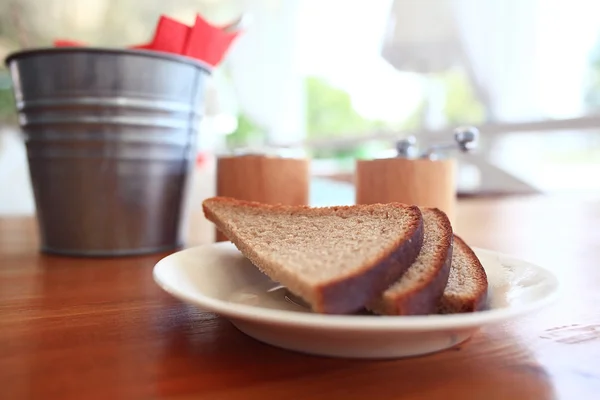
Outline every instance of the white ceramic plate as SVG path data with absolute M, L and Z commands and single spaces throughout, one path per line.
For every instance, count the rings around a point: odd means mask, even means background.
M 538 309 L 554 299 L 558 291 L 558 281 L 551 272 L 521 260 L 487 250 L 474 249 L 485 268 L 489 280 L 488 310 L 474 313 L 446 315 L 413 316 L 327 315 L 317 314 L 298 304 L 286 290 L 259 271 L 228 241 L 184 250 L 165 257 L 154 267 L 154 279 L 163 289 L 177 298 L 229 319 L 239 330 L 260 341 L 290 350 L 319 355 L 354 358 L 396 358 L 430 353 L 451 347 L 467 339 L 479 328 L 487 324 L 500 322 Z

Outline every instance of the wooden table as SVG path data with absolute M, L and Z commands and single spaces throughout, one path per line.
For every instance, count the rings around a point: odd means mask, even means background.
M 0 399 L 109 399 L 128 398 L 278 399 L 397 398 L 426 399 L 596 399 L 600 396 L 600 201 L 532 197 L 489 200 L 470 200 L 460 202 L 456 231 L 475 246 L 508 252 L 556 271 L 564 287 L 563 299 L 548 310 L 499 326 L 490 326 L 457 348 L 426 357 L 392 361 L 353 361 L 306 356 L 274 348 L 244 336 L 225 320 L 181 303 L 162 292 L 153 282 L 151 270 L 162 255 L 111 260 L 75 259 L 38 254 L 36 231 L 33 219 L 0 219 Z

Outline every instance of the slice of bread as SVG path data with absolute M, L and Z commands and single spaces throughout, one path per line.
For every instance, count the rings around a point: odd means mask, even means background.
M 203 208 L 206 218 L 214 223 L 254 265 L 273 280 L 287 287 L 292 293 L 306 301 L 315 313 L 346 314 L 362 310 L 367 303 L 378 296 L 401 276 L 417 257 L 423 242 L 423 224 L 421 212 L 418 207 L 398 203 L 314 208 L 302 206 L 269 205 L 220 197 L 204 200 Z
M 383 293 L 379 298 L 367 305 L 368 309 L 378 314 L 393 315 L 423 315 L 435 313 L 449 278 L 452 255 L 453 232 L 451 224 L 445 213 L 438 209 L 432 208 L 421 208 L 424 225 L 424 234 L 423 245 L 417 258 L 400 279 Z
M 453 253 L 449 279 L 439 304 L 438 312 L 443 314 L 454 313 L 470 312 L 482 310 L 485 306 L 487 298 L 488 282 L 486 273 L 480 261 L 472 249 L 459 237 L 454 235 Z

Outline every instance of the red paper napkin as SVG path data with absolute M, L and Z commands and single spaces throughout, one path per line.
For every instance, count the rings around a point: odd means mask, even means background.
M 67 40 L 55 40 L 54 42 L 54 46 L 57 47 L 85 47 L 86 45 L 80 42 L 78 42 Z
M 214 67 L 220 63 L 235 38 L 240 34 L 240 30 L 231 32 L 224 28 L 215 27 L 204 20 L 201 16 L 197 15 L 194 25 L 190 27 L 166 16 L 160 16 L 152 41 L 146 44 L 130 46 L 134 49 L 142 49 L 177 54 L 197 59 Z M 53 44 L 57 47 L 82 47 L 86 44 L 70 40 L 56 40 Z
M 238 36 L 239 32 L 228 32 L 223 29 L 214 27 L 209 24 L 198 15 L 194 25 L 189 34 L 182 53 L 187 56 L 202 60 L 213 66 L 217 65 L 221 61 L 234 39 Z
M 179 54 L 183 54 L 183 50 L 188 38 L 190 27 L 165 16 L 161 16 L 158 23 L 153 40 L 147 44 L 132 46 L 132 48 L 140 48 Z

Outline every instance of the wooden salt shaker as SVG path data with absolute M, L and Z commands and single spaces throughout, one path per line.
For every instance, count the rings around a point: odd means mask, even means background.
M 270 204 L 299 205 L 309 205 L 309 159 L 287 158 L 265 155 L 249 154 L 245 155 L 220 157 L 217 161 L 217 183 L 216 192 L 218 196 L 232 197 L 240 200 L 255 201 Z M 228 240 L 221 232 L 217 231 L 216 236 L 216 242 Z
M 395 158 L 357 161 L 355 177 L 356 193 L 356 204 L 365 204 L 399 202 L 424 207 L 435 207 L 445 212 L 452 223 L 455 223 L 456 193 L 456 162 L 453 158 L 434 160 L 425 158 L 411 159 L 399 157 Z
M 462 152 L 469 152 L 476 149 L 480 132 L 476 127 L 468 126 L 460 126 L 455 129 L 453 135 L 453 142 L 439 143 L 429 147 L 424 153 L 418 154 L 416 141 L 415 137 L 409 137 L 396 143 L 397 157 L 393 158 L 357 162 L 355 179 L 357 204 L 365 204 L 398 202 L 425 207 L 435 207 L 446 213 L 451 223 L 455 222 L 456 215 L 457 183 L 457 161 L 442 154 L 452 150 L 458 150 Z

